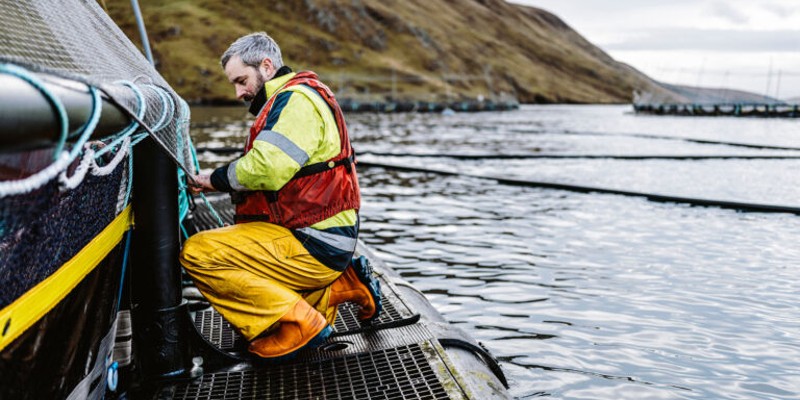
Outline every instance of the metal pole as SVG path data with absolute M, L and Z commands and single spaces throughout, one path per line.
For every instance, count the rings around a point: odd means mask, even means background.
M 394 102 L 398 101 L 397 100 L 397 90 L 396 85 L 397 87 L 396 70 L 394 66 L 392 68 L 391 95 L 391 100 Z
M 155 65 L 154 61 L 143 19 L 139 5 L 137 0 L 131 0 L 133 10 L 137 23 L 137 24 L 145 54 L 146 57 L 151 64 L 151 65 Z
M 0 74 L 0 111 L 0 149 L 10 151 L 53 146 L 59 139 L 59 122 L 53 109 L 42 93 L 25 81 L 14 76 Z M 73 132 L 83 126 L 91 114 L 93 105 L 91 96 L 85 84 L 49 75 L 38 74 L 48 90 L 60 99 L 68 115 L 69 131 Z M 100 121 L 91 138 L 100 138 L 120 131 L 126 127 L 131 121 L 125 112 L 107 99 L 103 99 L 103 106 Z
M 178 264 L 179 239 L 178 186 L 176 169 L 171 159 L 167 157 L 152 138 L 148 138 L 137 146 L 134 155 L 133 207 L 135 218 L 132 246 L 131 287 L 134 344 L 136 348 L 136 358 L 145 376 L 156 377 L 188 376 L 191 372 L 192 364 L 187 335 L 191 327 L 186 326 L 188 312 L 182 304 L 181 287 L 181 270 Z

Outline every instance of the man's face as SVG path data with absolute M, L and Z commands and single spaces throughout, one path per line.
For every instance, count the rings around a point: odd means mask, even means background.
M 246 101 L 248 103 L 252 101 L 254 97 L 263 87 L 265 83 L 274 73 L 271 61 L 266 58 L 257 68 L 244 64 L 239 56 L 234 56 L 229 60 L 224 69 L 230 83 L 234 85 L 237 99 Z

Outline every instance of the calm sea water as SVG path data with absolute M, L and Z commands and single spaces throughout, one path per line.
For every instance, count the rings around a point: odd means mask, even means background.
M 512 394 L 517 398 L 547 397 L 565 399 L 800 399 L 800 285 L 798 281 L 800 215 L 747 213 L 715 208 L 651 202 L 641 198 L 505 186 L 491 180 L 361 167 L 360 180 L 364 197 L 361 238 L 403 276 L 424 292 L 449 321 L 469 331 L 498 357 L 510 381 Z M 375 156 L 366 153 L 435 154 L 756 155 L 800 154 L 795 152 L 695 143 L 686 138 L 800 148 L 800 120 L 634 116 L 623 106 L 526 106 L 518 111 L 451 115 L 400 114 L 390 115 L 366 114 L 348 116 L 353 143 L 362 160 L 442 167 L 499 176 L 551 181 L 702 198 L 800 206 L 800 160 L 643 160 L 595 159 L 466 160 Z M 240 146 L 250 121 L 242 108 L 193 108 L 193 134 L 198 146 Z M 200 155 L 206 168 L 227 158 L 205 153 Z

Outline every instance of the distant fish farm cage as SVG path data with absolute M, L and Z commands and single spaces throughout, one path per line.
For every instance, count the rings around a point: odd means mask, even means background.
M 519 108 L 519 103 L 516 101 L 480 101 L 472 100 L 447 102 L 425 101 L 359 101 L 351 99 L 344 99 L 340 101 L 341 108 L 346 112 L 377 112 L 381 113 L 404 112 L 440 113 L 448 110 L 458 112 L 502 111 L 514 110 Z
M 641 104 L 633 103 L 634 110 L 637 114 L 660 115 L 683 116 L 725 116 L 748 117 L 781 118 L 800 118 L 800 105 L 796 104 L 770 104 L 742 103 L 732 104 L 728 103 L 718 104 Z

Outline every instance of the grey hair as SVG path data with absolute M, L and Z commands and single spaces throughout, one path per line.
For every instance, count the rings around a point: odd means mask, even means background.
M 244 64 L 253 67 L 258 68 L 264 58 L 269 58 L 272 62 L 273 66 L 277 69 L 283 66 L 281 51 L 277 43 L 268 35 L 264 32 L 256 32 L 241 37 L 231 44 L 230 46 L 221 57 L 221 64 L 224 69 L 229 60 L 235 56 L 239 56 Z

